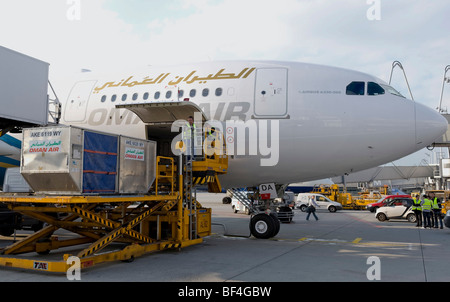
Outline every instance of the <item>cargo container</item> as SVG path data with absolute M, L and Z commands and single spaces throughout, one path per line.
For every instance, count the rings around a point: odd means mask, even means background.
M 98 194 L 134 194 L 147 193 L 156 177 L 156 142 L 117 135 L 103 133 L 70 126 L 53 126 L 55 127 L 33 128 L 23 129 L 23 142 L 21 166 L 21 173 L 35 193 L 73 195 Z

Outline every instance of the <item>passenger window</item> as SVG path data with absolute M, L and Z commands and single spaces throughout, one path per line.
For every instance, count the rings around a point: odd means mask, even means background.
M 184 94 L 184 90 L 179 90 L 178 93 L 178 98 L 182 98 Z
M 116 95 L 112 95 L 111 100 L 111 102 L 115 102 L 117 97 Z
M 360 82 L 354 81 L 356 82 L 351 82 L 346 88 L 346 94 L 349 95 L 364 95 L 364 90 L 365 82 Z
M 385 93 L 385 91 L 379 84 L 372 82 L 368 82 L 368 87 L 367 89 L 368 95 L 381 95 Z
M 127 97 L 127 94 L 123 94 L 121 99 L 122 101 L 126 101 Z
M 105 96 L 107 95 L 103 95 L 101 99 L 101 102 L 105 102 L 107 97 Z
M 132 99 L 133 101 L 137 100 L 138 96 L 138 93 L 134 93 L 132 97 Z
M 165 97 L 166 95 L 166 99 L 170 99 L 172 95 L 172 91 L 167 91 Z
M 215 95 L 218 96 L 218 97 L 222 95 L 223 91 L 223 89 L 221 88 L 217 88 L 215 91 Z
M 160 96 L 160 92 L 155 92 L 154 97 L 155 100 L 159 99 Z
M 202 90 L 202 95 L 203 97 L 207 97 L 209 94 L 209 90 L 210 89 L 206 88 Z
M 191 97 L 195 97 L 196 94 L 196 90 L 194 89 L 193 88 L 190 92 L 189 96 Z
M 147 91 L 145 94 L 144 92 L 143 99 L 146 100 L 147 100 L 149 96 L 149 94 Z

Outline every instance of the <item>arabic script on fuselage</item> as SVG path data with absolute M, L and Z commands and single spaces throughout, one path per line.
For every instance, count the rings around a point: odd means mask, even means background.
M 117 82 L 113 81 L 104 83 L 103 85 L 94 88 L 94 93 L 98 93 L 102 90 L 106 88 L 123 87 L 133 87 L 139 85 L 145 85 L 162 84 L 166 80 L 171 79 L 166 85 L 175 86 L 182 83 L 185 84 L 191 84 L 197 81 L 199 84 L 206 83 L 212 80 L 224 80 L 241 79 L 245 79 L 251 74 L 252 74 L 255 68 L 245 68 L 239 73 L 224 73 L 225 69 L 221 69 L 215 74 L 210 74 L 204 77 L 195 74 L 197 73 L 196 69 L 185 76 L 181 76 L 169 77 L 171 73 L 163 73 L 159 74 L 156 78 L 149 78 L 149 76 L 144 77 L 142 81 L 134 80 L 134 76 L 131 76 L 126 79 L 123 79 Z

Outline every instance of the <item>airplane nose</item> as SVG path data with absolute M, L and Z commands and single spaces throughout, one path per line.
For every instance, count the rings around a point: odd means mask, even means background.
M 440 141 L 442 137 L 446 132 L 448 127 L 448 123 L 446 119 L 440 114 L 436 111 L 422 104 L 415 102 L 416 126 L 416 144 L 425 147 L 430 145 L 435 142 Z

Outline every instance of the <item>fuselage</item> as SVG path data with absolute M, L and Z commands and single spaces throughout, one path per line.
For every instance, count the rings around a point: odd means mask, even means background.
M 310 64 L 286 62 L 231 61 L 227 62 L 212 62 L 189 65 L 158 67 L 150 67 L 141 71 L 102 76 L 87 72 L 72 88 L 67 97 L 61 97 L 63 111 L 61 123 L 107 132 L 148 139 L 153 137 L 151 129 L 135 114 L 127 109 L 117 109 L 115 105 L 178 102 L 190 102 L 198 106 L 206 119 L 221 121 L 227 144 L 231 144 L 228 173 L 220 178 L 223 187 L 247 187 L 269 182 L 285 184 L 337 176 L 362 170 L 392 161 L 417 151 L 432 143 L 447 130 L 447 122 L 437 112 L 403 97 L 381 80 L 370 75 L 345 69 Z M 242 121 L 244 132 L 238 130 L 238 121 Z

